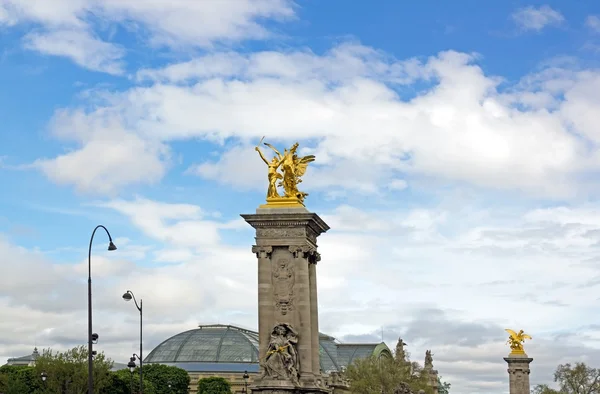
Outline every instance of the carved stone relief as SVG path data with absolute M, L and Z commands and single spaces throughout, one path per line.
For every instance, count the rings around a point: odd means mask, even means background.
M 285 258 L 278 258 L 274 263 L 272 277 L 275 301 L 275 306 L 280 310 L 283 315 L 286 315 L 289 311 L 294 309 L 294 292 L 295 274 L 290 260 Z
M 256 228 L 256 236 L 260 238 L 284 238 L 301 237 L 305 236 L 305 232 L 303 228 L 291 228 L 269 227 L 264 228 Z
M 263 377 L 266 377 L 277 380 L 286 380 L 296 385 L 299 385 L 299 372 L 300 368 L 297 348 L 298 340 L 298 334 L 290 324 L 284 323 L 275 325 L 271 333 L 267 354 L 263 363 L 264 371 Z

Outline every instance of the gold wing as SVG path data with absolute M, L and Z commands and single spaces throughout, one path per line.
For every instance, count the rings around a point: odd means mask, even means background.
M 527 334 L 523 334 L 522 337 L 522 338 L 532 340 L 532 337 Z
M 518 336 L 516 332 L 510 329 L 505 329 L 505 331 L 509 333 L 511 337 L 516 339 L 517 337 L 518 339 Z
M 295 169 L 296 169 L 295 173 L 297 177 L 302 177 L 305 173 L 309 163 L 315 161 L 315 156 L 313 155 L 310 155 L 302 157 L 296 159 L 295 162 Z

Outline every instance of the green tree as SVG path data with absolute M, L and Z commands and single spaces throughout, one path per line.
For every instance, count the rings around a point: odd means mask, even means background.
M 538 385 L 534 387 L 531 391 L 532 394 L 561 394 L 560 392 L 550 388 L 549 386 L 544 384 L 545 385 Z
M 596 394 L 600 393 L 600 370 L 595 368 L 589 367 L 584 362 L 578 362 L 573 366 L 569 363 L 559 365 L 554 374 L 554 380 L 559 386 L 558 390 L 551 389 L 548 385 L 538 385 L 531 391 L 535 394 Z
M 441 394 L 449 394 L 451 386 L 451 384 L 447 382 L 442 382 L 441 378 L 443 377 L 439 376 L 438 379 L 438 393 Z
M 187 394 L 189 391 L 190 378 L 187 372 L 181 368 L 160 364 L 145 364 L 143 367 L 143 374 L 144 380 L 146 380 L 154 386 L 158 392 L 162 393 L 177 394 Z M 171 386 L 171 391 L 168 390 L 169 383 Z
M 33 367 L 23 366 L 11 366 L 5 365 L 0 368 L 0 392 L 7 394 L 36 393 L 41 389 L 42 385 L 41 377 L 36 375 L 36 371 Z
M 414 391 L 423 390 L 428 394 L 433 392 L 432 388 L 427 385 L 428 378 L 428 371 L 424 370 L 417 362 L 404 361 L 399 359 L 370 357 L 366 358 L 358 359 L 348 367 L 345 373 L 345 377 L 350 381 L 350 389 L 353 393 L 360 394 L 372 394 L 393 393 L 401 383 L 405 383 Z
M 198 383 L 198 394 L 231 394 L 231 386 L 229 382 L 225 379 L 221 377 L 209 377 L 200 379 Z
M 43 371 L 47 374 L 47 379 L 44 385 L 44 390 L 50 393 L 59 393 L 63 392 L 84 393 L 87 391 L 88 368 L 88 358 L 87 347 L 83 346 L 79 346 L 63 352 L 55 352 L 46 348 L 36 360 L 35 371 L 35 376 L 39 377 Z M 98 353 L 94 358 L 93 370 L 94 380 L 94 393 L 98 394 L 111 385 L 112 381 L 111 375 L 112 361 L 106 358 L 103 353 Z
M 100 394 L 123 394 L 138 393 L 140 388 L 139 375 L 139 368 L 136 368 L 133 373 L 126 369 L 116 371 L 111 374 L 111 384 L 104 389 Z M 151 394 L 166 393 L 166 390 L 160 391 L 157 388 L 144 374 L 143 383 L 143 390 L 144 394 Z

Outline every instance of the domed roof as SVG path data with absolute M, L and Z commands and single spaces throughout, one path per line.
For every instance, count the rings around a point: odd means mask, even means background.
M 258 333 L 229 325 L 205 325 L 198 328 L 183 332 L 168 339 L 160 344 L 145 358 L 144 362 L 153 363 L 203 362 L 220 362 L 224 363 L 241 362 L 249 363 L 258 362 Z
M 258 351 L 259 341 L 257 332 L 230 325 L 222 325 L 202 325 L 195 329 L 186 331 L 171 337 L 160 344 L 148 354 L 144 361 L 146 363 L 156 363 L 176 365 L 187 370 L 204 371 L 226 370 L 231 371 L 258 370 L 259 353 Z M 320 332 L 319 338 L 320 346 L 319 353 L 321 370 L 326 373 L 333 371 L 339 371 L 356 358 L 382 355 L 391 357 L 391 353 L 385 344 L 369 344 L 345 345 L 338 343 L 336 339 Z

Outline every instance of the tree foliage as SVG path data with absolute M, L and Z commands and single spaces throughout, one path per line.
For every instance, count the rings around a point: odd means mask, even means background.
M 198 383 L 198 394 L 231 394 L 231 388 L 230 384 L 226 379 L 219 377 L 209 377 L 200 379 Z
M 428 379 L 428 371 L 424 370 L 418 363 L 405 360 L 388 358 L 384 357 L 380 358 L 371 357 L 367 358 L 357 359 L 353 364 L 348 367 L 345 373 L 345 377 L 350 381 L 350 390 L 356 394 L 370 394 L 393 393 L 401 383 L 406 383 L 415 393 L 422 389 L 428 394 L 434 393 L 432 389 L 427 383 Z
M 36 372 L 33 367 L 23 366 L 10 366 L 6 365 L 1 367 L 0 368 L 0 392 L 4 394 L 38 393 L 41 392 L 42 386 L 42 380 L 36 376 Z
M 79 346 L 63 352 L 55 352 L 50 349 L 44 349 L 41 355 L 36 359 L 35 368 L 37 381 L 42 372 L 46 373 L 47 378 L 43 386 L 48 392 L 59 393 L 64 392 L 83 393 L 87 391 L 88 369 L 88 350 L 86 346 Z M 107 359 L 103 353 L 98 353 L 93 359 L 94 392 L 100 394 L 102 390 L 109 386 L 111 382 L 110 372 L 113 364 L 111 360 Z
M 569 363 L 559 365 L 554 374 L 554 381 L 558 383 L 559 389 L 557 390 L 551 388 L 547 385 L 538 385 L 531 391 L 535 394 L 600 394 L 600 370 L 595 368 L 589 367 L 584 362 L 579 362 L 572 365 Z
M 186 371 L 178 367 L 159 364 L 145 364 L 143 367 L 143 374 L 144 380 L 148 380 L 160 393 L 187 394 L 188 392 L 190 381 L 190 377 Z M 170 392 L 169 391 L 169 384 L 171 385 Z
M 451 384 L 447 382 L 441 380 L 442 377 L 440 375 L 438 378 L 438 393 L 441 394 L 449 394 L 450 392 Z
M 36 360 L 35 367 L 19 366 L 0 366 L 0 393 L 7 394 L 34 394 L 65 393 L 82 394 L 87 393 L 88 366 L 87 361 L 87 349 L 84 345 L 64 352 L 54 352 L 50 350 L 44 350 Z M 94 378 L 94 394 L 127 394 L 139 392 L 139 368 L 132 373 L 127 369 L 111 372 L 113 362 L 102 354 L 95 355 L 93 368 Z M 185 370 L 171 366 L 150 364 L 144 366 L 143 382 L 145 394 L 187 394 L 190 378 Z M 47 377 L 44 383 L 41 378 L 42 371 Z M 168 384 L 172 384 L 169 392 Z

